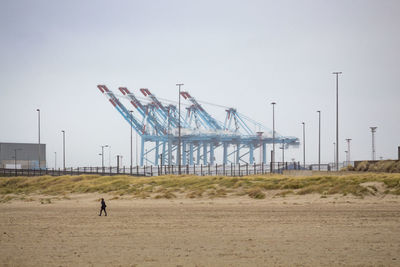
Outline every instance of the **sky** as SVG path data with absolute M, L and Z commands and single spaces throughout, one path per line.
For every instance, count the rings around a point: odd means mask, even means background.
M 276 131 L 283 135 L 299 137 L 302 141 L 302 121 L 306 124 L 306 163 L 315 163 L 318 159 L 318 115 L 317 110 L 321 110 L 321 159 L 323 163 L 333 162 L 336 118 L 334 70 L 344 72 L 339 78 L 339 161 L 345 160 L 346 138 L 351 138 L 351 160 L 371 159 L 371 126 L 377 126 L 376 139 L 376 157 L 386 159 L 396 159 L 400 138 L 400 86 L 400 15 L 400 0 L 323 1 L 317 0 L 250 1 L 218 0 L 186 1 L 182 0 L 114 1 L 0 0 L 0 142 L 21 142 L 34 143 L 38 141 L 37 108 L 41 109 L 41 142 L 47 144 L 47 166 L 53 168 L 57 152 L 57 168 L 62 164 L 62 129 L 66 132 L 66 166 L 101 166 L 101 144 L 112 146 L 105 151 L 105 161 L 115 166 L 116 155 L 123 155 L 123 164 L 128 165 L 130 150 L 130 127 L 95 86 L 103 83 L 116 93 L 119 86 L 126 86 L 139 97 L 139 88 L 149 88 L 156 96 L 178 101 L 177 83 L 184 83 L 183 89 L 199 100 L 233 108 L 272 129 L 272 102 L 276 102 L 275 111 Z M 285 158 L 302 161 L 302 145 L 298 148 L 285 150 Z M 203 106 L 214 114 L 216 107 Z

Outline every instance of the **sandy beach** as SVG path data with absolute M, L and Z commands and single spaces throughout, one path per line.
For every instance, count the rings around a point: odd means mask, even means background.
M 0 262 L 2 266 L 272 266 L 337 266 L 341 265 L 356 266 L 400 266 L 400 199 L 395 196 L 358 198 L 354 197 L 330 196 L 323 198 L 319 195 L 276 197 L 267 196 L 264 200 L 256 200 L 245 197 L 236 197 L 212 199 L 112 199 L 112 195 L 83 194 L 73 195 L 68 199 L 46 201 L 37 196 L 30 201 L 16 201 L 0 204 Z M 103 196 L 107 202 L 108 216 L 98 217 L 99 205 L 98 199 Z

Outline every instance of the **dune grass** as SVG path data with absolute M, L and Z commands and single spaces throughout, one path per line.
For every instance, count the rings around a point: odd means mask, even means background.
M 58 197 L 76 193 L 108 193 L 118 196 L 130 196 L 138 198 L 165 198 L 169 199 L 178 197 L 195 198 L 218 198 L 233 195 L 241 196 L 246 195 L 255 199 L 263 199 L 267 190 L 276 190 L 274 195 L 283 197 L 289 194 L 296 194 L 301 195 L 313 193 L 324 195 L 338 194 L 359 196 L 372 195 L 380 193 L 400 195 L 400 173 L 358 173 L 345 175 L 319 175 L 304 177 L 296 177 L 280 175 L 258 175 L 242 177 L 208 176 L 203 177 L 186 175 L 178 176 L 141 177 L 121 176 L 109 176 L 87 175 L 54 177 L 50 176 L 32 177 L 13 177 L 0 179 L 0 202 L 5 202 L 16 198 L 20 199 L 30 195 L 45 195 Z M 367 182 L 377 182 L 382 184 L 385 189 L 382 193 L 375 188 L 362 185 Z
M 379 172 L 396 173 L 400 173 L 400 161 L 398 160 L 381 160 L 376 162 L 366 161 L 361 162 L 356 166 L 358 167 L 349 166 L 344 168 L 344 170 L 354 171 L 365 172 Z

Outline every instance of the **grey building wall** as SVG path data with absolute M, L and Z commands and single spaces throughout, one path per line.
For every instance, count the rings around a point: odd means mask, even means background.
M 39 145 L 31 143 L 0 143 L 0 168 L 10 167 L 10 165 L 15 165 L 15 155 L 16 153 L 17 164 L 17 168 L 39 168 L 38 160 L 39 162 Z M 46 165 L 46 144 L 40 144 L 40 167 L 45 169 Z

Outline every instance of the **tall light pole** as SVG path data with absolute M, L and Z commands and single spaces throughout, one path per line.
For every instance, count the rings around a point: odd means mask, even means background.
M 332 74 L 336 75 L 336 144 L 338 144 L 339 144 L 339 134 L 338 109 L 338 75 L 343 73 L 341 72 L 333 72 Z M 338 148 L 339 146 L 337 145 L 336 148 L 336 169 L 338 172 L 339 168 L 339 153 Z
M 321 111 L 318 110 L 317 112 L 319 117 L 319 133 L 318 150 L 318 169 L 320 172 L 321 158 Z
M 375 134 L 377 127 L 370 127 L 372 136 L 372 160 L 374 161 L 376 160 L 375 153 Z
M 305 170 L 305 154 L 306 156 L 305 149 L 305 122 L 302 122 L 303 128 L 303 167 Z
M 180 83 L 175 85 L 179 87 L 179 114 L 178 131 L 178 156 L 177 160 L 178 164 L 178 174 L 181 174 L 181 86 L 185 84 L 182 83 Z
M 54 152 L 54 157 L 55 155 L 54 162 L 54 170 L 58 169 L 57 168 L 57 152 Z
M 104 147 L 108 147 L 108 145 L 103 145 L 101 146 L 102 150 L 102 154 L 101 152 L 102 160 L 102 167 L 104 170 Z
M 41 159 L 40 154 L 40 109 L 36 109 L 36 110 L 38 113 L 38 166 L 40 170 L 40 163 Z
M 133 145 L 132 138 L 132 116 L 133 110 L 128 111 L 130 112 L 130 170 L 132 171 L 133 160 L 133 156 L 132 149 L 133 151 L 132 147 L 133 149 L 132 143 Z
M 347 151 L 347 159 L 346 157 L 347 162 L 347 166 L 349 165 L 351 161 L 350 146 L 350 141 L 353 139 L 348 138 L 346 139 L 348 148 Z
M 336 142 L 333 142 L 334 150 L 334 168 L 336 168 Z
M 273 164 L 272 163 L 272 168 L 273 168 L 275 160 L 275 120 L 274 111 L 274 107 L 276 103 L 277 102 L 272 102 L 271 104 L 273 108 L 273 141 L 272 139 L 273 143 L 272 156 L 271 160 Z
M 63 138 L 63 170 L 65 170 L 65 130 L 62 130 Z

